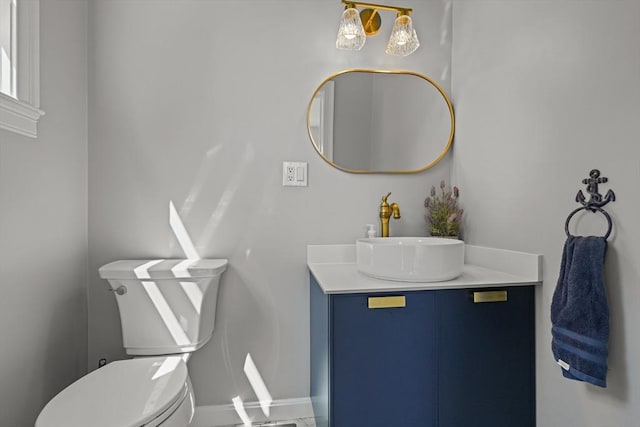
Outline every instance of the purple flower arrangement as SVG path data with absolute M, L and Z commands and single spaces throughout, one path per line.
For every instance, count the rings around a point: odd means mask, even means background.
M 459 237 L 464 211 L 458 205 L 459 189 L 455 186 L 447 190 L 444 179 L 440 183 L 440 190 L 438 193 L 435 186 L 431 187 L 430 196 L 425 199 L 424 205 L 427 210 L 427 214 L 425 215 L 425 219 L 428 224 L 430 235 L 436 237 Z

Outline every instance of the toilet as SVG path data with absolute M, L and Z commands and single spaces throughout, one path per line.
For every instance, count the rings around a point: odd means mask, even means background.
M 198 260 L 166 259 L 162 260 L 126 260 L 109 263 L 99 269 L 100 278 L 107 279 L 116 298 L 120 315 L 124 349 L 134 358 L 112 362 L 84 376 L 63 390 L 46 405 L 37 418 L 35 427 L 187 427 L 192 421 L 195 408 L 195 399 L 186 363 L 191 353 L 202 347 L 211 338 L 214 328 L 216 305 L 220 278 L 228 263 L 227 259 L 204 259 Z

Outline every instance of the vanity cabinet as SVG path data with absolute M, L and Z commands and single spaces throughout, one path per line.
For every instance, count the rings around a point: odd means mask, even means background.
M 311 274 L 311 395 L 317 426 L 344 427 L 535 427 L 534 341 L 533 285 L 487 289 L 419 290 L 402 292 L 325 294 Z M 504 295 L 495 291 L 507 293 L 507 301 L 491 301 Z M 474 292 L 476 300 L 489 298 L 489 302 L 474 302 Z M 382 308 L 369 308 L 378 305 Z
M 436 294 L 437 303 L 438 399 L 438 427 L 535 427 L 535 375 L 534 286 L 516 286 L 516 287 L 497 288 L 498 292 L 506 292 L 507 301 L 491 301 L 496 295 L 496 289 L 468 289 L 431 291 Z M 477 299 L 489 298 L 488 302 L 474 302 L 474 294 Z

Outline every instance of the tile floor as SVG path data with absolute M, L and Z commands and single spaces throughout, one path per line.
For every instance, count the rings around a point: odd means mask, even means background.
M 254 427 L 316 427 L 315 422 L 313 418 L 304 418 L 300 419 L 281 421 L 277 421 L 262 423 L 258 423 L 251 425 Z M 246 427 L 242 424 L 236 424 L 232 425 L 226 426 L 220 426 L 223 427 Z

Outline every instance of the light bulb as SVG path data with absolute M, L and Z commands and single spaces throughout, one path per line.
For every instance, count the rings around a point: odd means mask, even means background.
M 386 49 L 386 53 L 399 56 L 406 56 L 414 52 L 420 45 L 417 35 L 413 26 L 411 18 L 407 15 L 399 15 L 396 20 Z
M 348 8 L 343 13 L 336 41 L 336 48 L 350 50 L 360 50 L 366 42 L 366 35 L 358 12 L 356 8 Z

